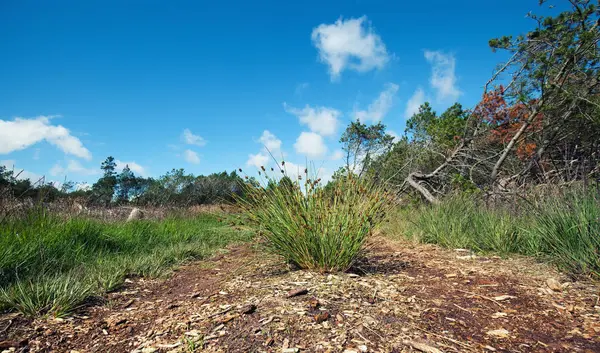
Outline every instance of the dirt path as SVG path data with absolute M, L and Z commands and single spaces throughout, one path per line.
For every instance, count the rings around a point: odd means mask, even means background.
M 122 291 L 110 294 L 104 304 L 92 306 L 65 320 L 29 320 L 16 316 L 0 317 L 0 350 L 17 345 L 16 352 L 190 352 L 194 351 L 227 352 L 472 352 L 600 352 L 600 312 L 598 287 L 590 283 L 572 282 L 551 268 L 527 259 L 502 259 L 495 257 L 474 257 L 465 251 L 448 250 L 379 238 L 363 263 L 351 274 L 323 275 L 291 270 L 278 259 L 255 250 L 249 244 L 233 248 L 209 260 L 183 267 L 166 281 L 147 281 L 132 278 Z M 289 291 L 305 289 L 309 292 L 288 298 Z

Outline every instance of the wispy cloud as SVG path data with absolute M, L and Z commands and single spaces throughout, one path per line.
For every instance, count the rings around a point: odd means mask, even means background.
M 185 160 L 189 163 L 194 164 L 199 164 L 200 162 L 200 158 L 197 153 L 189 149 L 187 149 L 183 152 L 183 156 Z
M 206 145 L 206 140 L 200 136 L 192 133 L 191 130 L 186 128 L 183 132 L 181 136 L 182 141 L 187 144 L 192 145 L 200 146 L 201 147 Z
M 436 99 L 439 101 L 455 101 L 462 93 L 457 85 L 457 78 L 455 73 L 456 61 L 453 54 L 447 54 L 441 51 L 432 51 L 426 50 L 424 54 L 426 59 L 432 65 L 432 75 L 430 81 L 431 86 L 436 90 Z
M 421 88 L 417 88 L 411 97 L 407 102 L 407 103 L 404 115 L 406 119 L 411 118 L 414 114 L 418 112 L 419 108 L 425 101 L 425 91 Z
M 33 184 L 42 178 L 42 175 L 37 174 L 30 171 L 19 168 L 15 160 L 0 160 L 0 166 L 4 166 L 6 169 L 14 172 L 14 176 L 18 179 L 21 180 L 29 179 Z
M 133 173 L 138 175 L 141 176 L 148 176 L 148 172 L 147 172 L 146 168 L 139 164 L 134 161 L 132 161 L 126 162 L 128 161 L 115 160 L 116 166 L 117 171 L 122 171 L 125 166 L 128 166 Z
M 297 96 L 303 95 L 301 94 L 308 89 L 310 85 L 308 82 L 303 82 L 298 84 L 297 83 L 294 94 Z
M 64 168 L 60 163 L 55 164 L 50 170 L 50 175 L 55 176 L 67 176 L 72 174 L 76 175 L 85 176 L 91 176 L 100 174 L 100 169 L 96 168 L 87 168 L 82 165 L 79 161 L 73 160 L 69 160 Z
M 385 88 L 375 100 L 370 104 L 366 110 L 358 110 L 354 112 L 354 118 L 359 120 L 364 123 L 367 122 L 371 122 L 376 123 L 380 121 L 387 115 L 393 104 L 394 98 L 399 88 L 397 84 L 392 83 L 388 83 Z
M 355 19 L 353 18 L 347 20 L 339 19 L 334 24 L 321 24 L 313 29 L 311 37 L 313 42 L 319 53 L 320 60 L 329 66 L 329 72 L 332 80 L 338 79 L 340 75 L 344 70 L 349 69 L 362 72 L 383 68 L 389 60 L 389 56 L 386 47 L 381 38 L 374 30 L 368 22 L 366 16 Z
M 82 143 L 77 137 L 73 136 L 68 129 L 60 125 L 52 125 L 51 120 L 52 116 L 39 116 L 34 118 L 26 118 L 18 117 L 11 121 L 5 120 L 0 120 L 0 154 L 7 154 L 16 151 L 25 149 L 42 141 L 46 141 L 63 151 L 64 153 L 88 160 L 92 160 L 92 154 Z

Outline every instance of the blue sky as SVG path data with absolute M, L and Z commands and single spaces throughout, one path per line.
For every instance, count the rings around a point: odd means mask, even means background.
M 128 163 L 137 174 L 156 177 L 175 167 L 197 174 L 242 168 L 253 170 L 266 161 L 263 144 L 287 161 L 302 166 L 308 159 L 323 167 L 325 177 L 341 164 L 338 140 L 348 121 L 357 118 L 369 123 L 381 121 L 392 131 L 402 135 L 407 116 L 426 99 L 439 111 L 458 101 L 468 108 L 477 102 L 495 66 L 505 58 L 500 54 L 493 54 L 486 44 L 491 37 L 526 32 L 533 24 L 524 16 L 530 10 L 538 11 L 538 0 L 454 1 L 220 1 L 47 1 L 7 0 L 0 2 L 0 114 L 0 162 L 26 171 L 25 176 L 45 175 L 50 180 L 94 181 L 99 175 L 99 164 L 111 154 L 123 165 Z

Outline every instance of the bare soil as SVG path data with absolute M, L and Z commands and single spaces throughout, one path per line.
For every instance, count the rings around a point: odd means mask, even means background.
M 464 250 L 445 250 L 438 247 L 377 238 L 363 260 L 348 274 L 318 274 L 292 269 L 275 256 L 267 255 L 252 243 L 233 247 L 208 260 L 181 267 L 167 280 L 130 279 L 122 289 L 78 311 L 76 315 L 63 319 L 27 319 L 15 314 L 0 316 L 0 351 L 37 352 L 321 352 L 600 352 L 600 320 L 599 285 L 586 281 L 573 281 L 550 267 L 526 258 L 509 258 L 475 256 Z

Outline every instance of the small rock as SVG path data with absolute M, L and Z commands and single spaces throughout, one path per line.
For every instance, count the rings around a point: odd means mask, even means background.
M 486 332 L 486 334 L 492 336 L 500 338 L 507 338 L 509 335 L 509 331 L 508 331 L 505 329 L 496 329 L 498 330 L 493 330 Z
M 297 296 L 304 295 L 308 293 L 308 289 L 306 288 L 301 287 L 292 290 L 287 293 L 287 298 L 291 298 Z
M 555 279 L 553 278 L 548 278 L 546 282 L 547 286 L 552 290 L 555 291 L 562 291 L 563 289 L 563 288 L 562 284 Z
M 153 353 L 157 351 L 157 349 L 153 347 L 146 347 L 141 350 L 142 353 Z
M 358 347 L 359 351 L 364 352 L 368 352 L 368 347 L 365 345 L 359 345 Z
M 138 208 L 134 208 L 130 213 L 127 219 L 127 222 L 131 221 L 136 220 L 142 219 L 144 216 L 143 212 Z
M 294 348 L 290 348 L 282 349 L 282 353 L 295 353 L 299 352 L 299 348 L 298 348 L 292 347 Z

